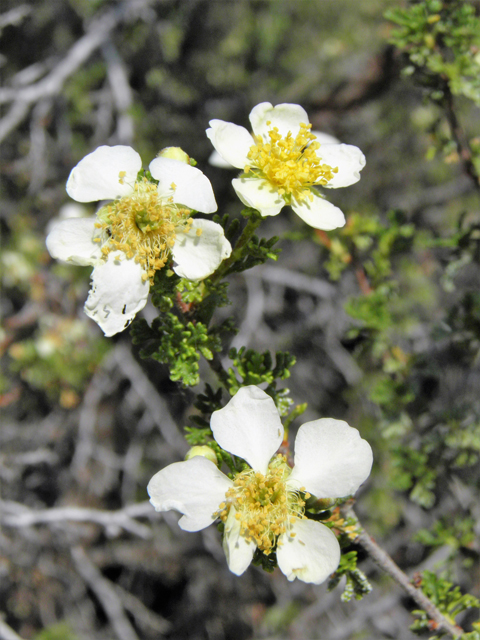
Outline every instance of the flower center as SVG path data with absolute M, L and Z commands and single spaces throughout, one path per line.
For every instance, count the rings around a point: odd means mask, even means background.
M 254 136 L 256 143 L 250 149 L 247 156 L 251 163 L 244 168 L 246 174 L 251 172 L 259 177 L 264 177 L 275 186 L 279 194 L 289 199 L 293 197 L 300 201 L 306 198 L 313 199 L 310 189 L 311 185 L 326 185 L 338 171 L 338 167 L 333 168 L 326 164 L 322 164 L 321 159 L 316 152 L 320 147 L 315 136 L 310 132 L 311 124 L 301 124 L 296 138 L 289 131 L 286 137 L 281 136 L 276 126 L 268 131 L 269 141 L 265 141 L 261 136 Z
M 305 503 L 298 492 L 287 487 L 286 481 L 291 470 L 287 465 L 284 456 L 278 455 L 270 464 L 266 475 L 251 469 L 244 470 L 235 477 L 234 484 L 226 493 L 226 500 L 219 505 L 219 510 L 215 515 L 225 523 L 229 514 L 230 508 L 234 507 L 236 512 L 235 518 L 240 522 L 240 534 L 245 537 L 248 542 L 253 541 L 259 549 L 268 555 L 275 547 L 278 537 L 289 530 L 295 519 L 303 517 Z
M 178 233 L 187 232 L 191 226 L 190 210 L 177 205 L 170 199 L 160 197 L 156 186 L 144 178 L 134 184 L 134 193 L 105 205 L 98 213 L 98 221 L 96 227 L 103 230 L 107 238 L 101 249 L 104 257 L 113 251 L 123 251 L 128 259 L 134 258 L 144 269 L 143 279 L 152 281 L 156 271 L 162 268 L 166 263 Z

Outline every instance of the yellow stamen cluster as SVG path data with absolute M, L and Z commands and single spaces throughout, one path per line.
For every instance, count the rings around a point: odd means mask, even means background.
M 240 523 L 240 533 L 249 542 L 253 541 L 257 547 L 267 555 L 275 549 L 279 536 L 287 532 L 294 538 L 295 533 L 289 531 L 297 518 L 303 518 L 305 503 L 298 492 L 286 487 L 286 480 L 291 470 L 286 464 L 284 456 L 278 455 L 270 465 L 265 475 L 248 468 L 236 476 L 233 487 L 227 491 L 225 501 L 219 505 L 219 510 L 215 515 L 225 523 L 232 506 L 236 512 L 235 517 Z
M 314 199 L 309 187 L 316 185 L 326 185 L 338 171 L 338 167 L 333 168 L 326 164 L 322 164 L 321 159 L 316 152 L 320 147 L 315 136 L 310 132 L 311 124 L 301 124 L 296 138 L 289 132 L 286 137 L 282 137 L 276 126 L 267 132 L 270 139 L 267 143 L 261 136 L 254 136 L 256 143 L 251 147 L 247 156 L 251 163 L 243 168 L 246 174 L 251 173 L 257 177 L 262 177 L 269 181 L 277 189 L 279 194 L 287 198 L 294 198 L 299 201 L 306 199 Z
M 111 251 L 122 251 L 128 259 L 134 258 L 144 269 L 143 279 L 152 281 L 156 271 L 162 268 L 166 263 L 178 233 L 187 232 L 191 226 L 190 210 L 174 204 L 173 200 L 159 197 L 157 186 L 144 179 L 134 184 L 134 192 L 108 204 L 99 211 L 96 227 L 102 230 L 105 241 L 101 249 L 105 259 Z M 120 181 L 124 178 L 120 174 Z

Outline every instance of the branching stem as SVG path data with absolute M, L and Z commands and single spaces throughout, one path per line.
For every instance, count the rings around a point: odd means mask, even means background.
M 368 534 L 360 523 L 356 515 L 351 507 L 347 507 L 345 510 L 349 517 L 354 518 L 358 524 L 358 534 L 354 541 L 358 545 L 364 549 L 376 564 L 400 585 L 405 592 L 417 603 L 419 607 L 425 611 L 434 623 L 437 631 L 443 630 L 454 638 L 458 638 L 462 636 L 464 632 L 462 628 L 453 622 L 443 614 L 425 594 L 421 589 L 414 586 L 408 577 L 397 565 L 384 549 L 380 547 L 373 537 Z

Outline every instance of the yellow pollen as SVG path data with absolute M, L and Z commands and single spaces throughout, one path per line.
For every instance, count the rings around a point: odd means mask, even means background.
M 124 184 L 124 180 L 126 176 L 126 171 L 120 171 L 119 174 L 119 183 L 123 185 Z
M 278 128 L 274 127 L 268 131 L 269 141 L 265 141 L 261 136 L 254 136 L 255 144 L 250 149 L 247 156 L 250 162 L 244 169 L 245 173 L 267 180 L 276 188 L 279 194 L 289 200 L 293 198 L 299 202 L 306 199 L 313 200 L 313 196 L 310 187 L 314 185 L 326 185 L 339 170 L 321 162 L 321 158 L 316 153 L 320 146 L 315 137 L 310 131 L 312 125 L 302 123 L 296 138 L 289 132 L 285 138 L 279 133 Z
M 168 259 L 178 233 L 188 232 L 191 226 L 190 210 L 179 206 L 159 196 L 157 186 L 144 179 L 134 184 L 134 192 L 104 206 L 99 212 L 95 227 L 103 231 L 104 245 L 100 248 L 105 259 L 111 251 L 122 251 L 127 259 L 134 259 L 144 270 L 142 277 L 144 281 L 148 280 L 152 282 L 156 271 L 164 267 Z M 119 172 L 120 182 L 125 176 L 125 172 Z
M 304 518 L 304 504 L 299 492 L 288 487 L 286 482 L 291 470 L 285 462 L 284 456 L 278 455 L 270 464 L 266 474 L 247 469 L 236 476 L 232 486 L 226 493 L 226 500 L 219 505 L 219 510 L 213 515 L 219 518 L 225 523 L 231 508 L 235 508 L 235 519 L 240 523 L 240 533 L 246 540 L 254 542 L 257 547 L 267 555 L 271 553 L 277 546 L 279 536 L 286 532 L 290 532 L 291 526 L 296 520 Z
M 203 229 L 201 228 L 197 228 L 196 232 L 196 236 L 198 236 L 198 237 L 202 235 L 203 231 Z

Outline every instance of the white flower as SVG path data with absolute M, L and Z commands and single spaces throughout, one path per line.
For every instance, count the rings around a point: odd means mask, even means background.
M 314 187 L 337 188 L 352 185 L 360 179 L 360 172 L 365 164 L 365 157 L 357 147 L 330 141 L 322 143 L 311 131 L 307 114 L 301 106 L 293 104 L 281 104 L 274 107 L 269 103 L 260 103 L 250 113 L 253 136 L 245 128 L 220 120 L 211 120 L 207 135 L 215 148 L 225 162 L 244 171 L 239 178 L 232 181 L 235 191 L 243 203 L 258 210 L 262 216 L 277 215 L 286 203 L 308 224 L 316 228 L 330 230 L 345 225 L 345 218 L 342 211 L 327 201 Z
M 150 285 L 155 273 L 173 258 L 175 272 L 182 277 L 192 280 L 202 280 L 214 272 L 224 258 L 230 255 L 231 247 L 220 225 L 210 221 L 190 218 L 191 210 L 212 214 L 217 208 L 210 181 L 201 171 L 182 161 L 165 157 L 157 157 L 149 165 L 152 177 L 160 182 L 158 186 L 144 178 L 136 179 L 142 165 L 140 155 L 128 146 L 101 146 L 81 160 L 71 173 L 67 182 L 67 193 L 78 202 L 113 200 L 101 208 L 93 218 L 70 218 L 55 224 L 47 238 L 47 247 L 52 257 L 72 264 L 93 266 L 92 285 L 85 307 L 86 314 L 100 325 L 106 336 L 111 336 L 123 330 L 146 304 Z
M 208 159 L 209 164 L 218 168 L 229 169 L 236 169 L 233 165 L 228 162 L 214 149 Z M 311 135 L 315 136 L 316 142 L 320 143 L 320 145 L 331 144 L 340 144 L 340 141 L 332 135 L 318 131 L 311 131 Z
M 197 457 L 170 465 L 154 475 L 148 486 L 150 500 L 157 511 L 176 510 L 183 514 L 178 526 L 187 531 L 199 531 L 219 518 L 225 523 L 224 546 L 229 569 L 239 576 L 248 568 L 257 547 L 267 555 L 275 549 L 279 567 L 291 582 L 297 577 L 304 582 L 321 583 L 337 568 L 340 558 L 340 548 L 335 535 L 327 526 L 305 517 L 305 500 L 309 492 L 320 498 L 344 497 L 354 493 L 371 472 L 372 452 L 368 443 L 360 437 L 359 432 L 341 420 L 321 419 L 309 422 L 300 427 L 295 441 L 295 464 L 292 471 L 281 454 L 273 457 L 283 440 L 284 430 L 273 400 L 258 387 L 248 386 L 240 389 L 224 408 L 212 414 L 211 426 L 215 439 L 224 450 L 245 460 L 251 466 L 231 480 L 220 471 L 214 463 L 204 457 Z

